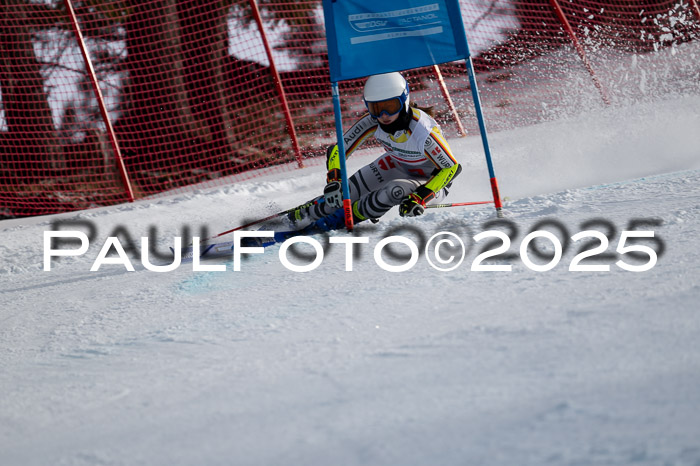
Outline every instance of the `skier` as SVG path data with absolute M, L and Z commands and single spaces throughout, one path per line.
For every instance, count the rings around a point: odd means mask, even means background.
M 369 76 L 364 87 L 364 99 L 368 112 L 344 134 L 347 158 L 372 136 L 380 142 L 386 152 L 369 164 L 363 167 L 348 179 L 354 223 L 370 219 L 374 221 L 399 204 L 399 213 L 403 218 L 422 215 L 427 204 L 441 201 L 446 196 L 454 178 L 461 172 L 461 167 L 454 158 L 438 124 L 432 117 L 432 108 L 422 108 L 410 102 L 408 83 L 399 72 Z M 315 227 L 325 230 L 339 228 L 343 225 L 342 197 L 339 154 L 338 145 L 333 145 L 327 149 L 327 184 L 322 195 L 288 213 L 288 219 L 296 231 Z

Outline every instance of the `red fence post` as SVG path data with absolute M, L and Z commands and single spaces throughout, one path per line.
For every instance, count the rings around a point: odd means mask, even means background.
M 600 82 L 587 57 L 584 48 L 580 43 L 564 12 L 559 3 L 558 0 L 550 0 L 550 3 L 554 9 L 565 30 L 571 39 L 576 50 L 584 65 L 590 74 L 603 99 L 606 104 L 611 104 L 607 94 L 607 93 Z
M 700 7 L 697 0 L 690 0 L 691 9 L 692 9 L 695 15 L 697 20 L 700 21 Z
M 259 9 L 255 0 L 249 0 L 255 20 L 258 26 L 265 50 L 270 64 L 270 68 L 277 91 L 279 95 L 285 117 L 289 130 L 299 169 L 304 167 L 294 124 L 280 77 L 273 58 L 271 48 L 267 39 Z
M 111 145 L 114 152 L 122 180 L 129 202 L 134 202 L 134 197 L 133 190 L 128 175 L 114 130 L 111 123 L 101 90 L 84 41 L 77 19 L 76 15 L 70 0 L 63 0 L 69 14 L 72 26 L 80 49 L 85 62 L 86 70 L 89 76 L 99 107 L 104 122 L 109 136 Z
M 458 113 L 451 98 L 438 65 L 433 65 L 434 71 L 436 75 L 443 95 L 453 115 L 457 125 L 460 136 L 466 136 L 466 132 L 464 128 Z

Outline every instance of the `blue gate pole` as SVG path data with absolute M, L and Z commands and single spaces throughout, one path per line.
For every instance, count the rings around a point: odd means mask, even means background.
M 341 176 L 341 184 L 343 196 L 343 206 L 345 217 L 345 223 L 348 231 L 352 231 L 353 227 L 352 202 L 350 198 L 349 187 L 346 164 L 346 153 L 344 141 L 344 135 L 342 123 L 341 109 L 338 82 L 332 82 L 332 96 L 334 109 L 337 143 L 339 151 L 339 157 Z
M 477 118 L 487 163 L 492 191 L 498 218 L 503 218 L 502 204 L 497 181 L 491 157 L 491 153 L 481 105 L 480 96 L 477 85 L 473 63 L 470 53 L 466 59 L 466 65 Z

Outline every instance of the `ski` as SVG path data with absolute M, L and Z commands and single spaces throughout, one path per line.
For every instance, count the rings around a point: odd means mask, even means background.
M 338 209 L 335 213 L 321 219 L 301 230 L 295 230 L 275 232 L 273 237 L 247 237 L 242 239 L 241 246 L 246 247 L 265 247 L 280 243 L 293 236 L 317 234 L 343 228 L 344 224 L 343 209 Z M 199 258 L 204 259 L 231 257 L 234 244 L 233 240 L 223 241 L 213 241 L 225 235 L 281 217 L 296 209 L 296 207 L 248 223 L 226 231 L 200 241 Z M 466 202 L 429 205 L 425 208 L 440 208 L 475 205 L 493 203 L 493 201 L 477 201 L 473 202 Z M 181 261 L 186 262 L 193 261 L 194 247 L 191 245 L 181 250 Z
M 207 259 L 221 257 L 230 256 L 233 248 L 233 241 L 227 241 L 223 242 L 205 244 L 200 244 L 200 250 L 199 259 Z M 194 257 L 194 247 L 192 246 L 181 249 L 181 262 L 191 262 Z
M 240 247 L 267 247 L 284 241 L 294 236 L 318 234 L 329 231 L 315 224 L 313 224 L 308 227 L 301 230 L 292 230 L 279 232 L 275 232 L 273 237 L 245 237 L 241 239 Z M 231 258 L 234 245 L 233 240 L 219 242 L 201 243 L 199 249 L 199 259 Z M 189 246 L 181 249 L 181 262 L 187 263 L 192 261 L 195 253 L 194 246 Z

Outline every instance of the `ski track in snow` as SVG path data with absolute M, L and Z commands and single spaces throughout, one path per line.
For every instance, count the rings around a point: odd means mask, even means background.
M 376 226 L 358 226 L 359 234 L 370 237 L 350 272 L 344 272 L 345 252 L 338 244 L 329 250 L 322 265 L 310 273 L 292 273 L 279 263 L 279 244 L 243 261 L 241 272 L 233 272 L 231 260 L 206 263 L 226 265 L 226 272 L 193 272 L 189 263 L 170 273 L 157 273 L 105 264 L 97 273 L 88 271 L 109 232 L 123 225 L 136 240 L 157 226 L 158 249 L 165 252 L 184 225 L 210 227 L 210 234 L 306 200 L 323 188 L 322 166 L 274 175 L 229 187 L 65 215 L 0 222 L 0 393 L 0 465 L 62 464 L 665 464 L 700 464 L 700 342 L 698 229 L 700 225 L 700 96 L 688 96 L 649 104 L 640 104 L 491 135 L 497 175 L 507 202 L 505 216 L 519 228 L 510 251 L 515 252 L 526 233 L 540 221 L 558 221 L 573 236 L 590 220 L 607 221 L 616 227 L 608 253 L 632 219 L 656 219 L 655 234 L 666 246 L 655 267 L 644 273 L 621 271 L 610 259 L 611 272 L 569 272 L 568 265 L 580 246 L 570 245 L 557 268 L 538 274 L 514 258 L 512 272 L 473 272 L 469 268 L 482 245 L 472 244 L 462 266 L 446 274 L 433 270 L 423 257 L 406 273 L 389 273 L 379 268 L 370 254 L 376 242 L 393 229 L 417 227 L 427 236 L 447 229 L 467 240 L 494 219 L 493 207 L 439 209 L 412 221 L 391 212 Z M 85 256 L 54 261 L 51 272 L 42 271 L 43 234 L 56 219 L 87 220 L 98 226 L 97 238 Z M 478 136 L 450 141 L 465 168 L 448 201 L 489 199 L 490 192 Z M 374 156 L 357 154 L 348 163 L 355 170 Z

